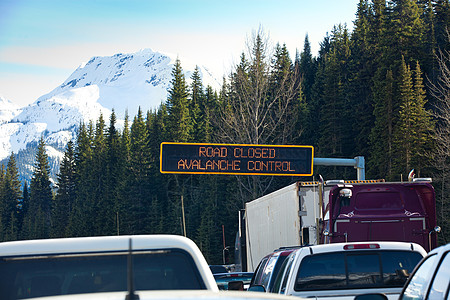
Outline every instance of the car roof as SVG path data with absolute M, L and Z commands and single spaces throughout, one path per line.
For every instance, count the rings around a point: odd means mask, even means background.
M 187 238 L 181 236 L 171 235 L 126 235 L 122 236 L 107 236 L 47 239 L 27 240 L 6 242 L 0 243 L 0 256 L 17 256 L 51 254 L 80 253 L 113 252 L 111 251 L 128 251 L 130 238 L 132 242 L 132 250 L 138 250 L 161 249 L 168 249 L 172 248 L 183 249 L 189 252 L 197 252 L 197 247 L 194 242 Z
M 267 255 L 263 258 L 267 258 L 279 256 L 287 256 L 295 250 L 296 250 L 300 247 L 290 247 L 288 248 L 282 248 L 278 249 Z
M 368 250 L 366 251 L 383 250 L 393 250 L 414 251 L 418 252 L 425 256 L 426 252 L 423 247 L 418 244 L 414 243 L 404 242 L 395 242 L 373 241 L 368 241 L 364 242 L 359 242 L 337 243 L 316 245 L 300 248 L 311 252 L 313 254 L 331 252 L 340 251 L 344 251 L 344 246 L 360 245 L 360 247 L 356 246 L 355 249 L 345 249 L 345 251 Z M 378 248 L 362 247 L 364 245 L 378 245 Z

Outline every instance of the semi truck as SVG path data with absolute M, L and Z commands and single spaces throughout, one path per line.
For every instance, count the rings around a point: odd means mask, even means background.
M 240 215 L 240 230 L 238 234 L 239 243 L 237 251 L 243 270 L 254 271 L 261 259 L 268 254 L 281 247 L 365 241 L 394 241 L 413 242 L 421 245 L 427 252 L 436 247 L 437 243 L 436 233 L 441 229 L 436 224 L 435 192 L 430 178 L 412 178 L 409 182 L 386 182 L 382 180 L 366 180 L 297 182 L 247 203 L 244 210 Z

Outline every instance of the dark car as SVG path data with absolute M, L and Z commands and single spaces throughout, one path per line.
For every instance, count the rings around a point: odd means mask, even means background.
M 250 284 L 251 280 L 253 276 L 253 272 L 232 272 L 228 273 L 223 273 L 213 274 L 219 289 L 220 290 L 247 290 Z
M 254 275 L 250 284 L 249 290 L 261 291 L 259 287 L 263 286 L 265 291 L 271 292 L 273 285 L 281 266 L 289 254 L 299 247 L 293 247 L 291 248 L 279 249 L 270 254 L 266 256 L 261 260 L 254 273 Z M 254 289 L 251 288 L 254 287 Z
M 214 274 L 223 273 L 227 273 L 228 271 L 228 269 L 223 265 L 209 265 L 209 267 L 212 273 Z

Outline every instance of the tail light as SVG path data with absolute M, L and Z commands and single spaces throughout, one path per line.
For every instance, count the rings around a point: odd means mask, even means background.
M 351 244 L 343 246 L 344 250 L 349 250 L 366 249 L 379 249 L 380 247 L 380 245 L 378 244 L 371 243 L 369 244 Z

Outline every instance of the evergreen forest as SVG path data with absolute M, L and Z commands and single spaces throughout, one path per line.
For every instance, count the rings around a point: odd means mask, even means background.
M 238 214 L 247 202 L 299 180 L 306 181 L 317 180 L 319 174 L 326 179 L 356 179 L 356 170 L 351 167 L 315 167 L 313 177 L 160 174 L 159 167 L 161 142 L 196 142 L 289 145 L 313 145 L 315 157 L 334 158 L 366 157 L 366 179 L 406 180 L 409 172 L 414 169 L 417 177 L 431 177 L 436 191 L 438 223 L 442 228 L 438 243 L 443 244 L 450 241 L 450 177 L 450 47 L 448 31 L 450 23 L 450 5 L 448 0 L 359 0 L 353 24 L 338 24 L 322 39 L 317 55 L 313 55 L 308 36 L 304 37 L 303 48 L 294 53 L 289 53 L 285 44 L 271 41 L 264 29 L 255 30 L 248 39 L 239 61 L 223 79 L 222 87 L 217 91 L 203 84 L 197 68 L 187 84 L 180 59 L 174 64 L 168 97 L 161 106 L 151 111 L 138 111 L 136 116 L 126 116 L 125 125 L 119 129 L 115 112 L 86 124 L 80 124 L 76 140 L 69 142 L 62 160 L 56 184 L 52 185 L 44 140 L 40 141 L 36 154 L 33 176 L 29 184 L 20 182 L 14 153 L 0 171 L 0 241 L 57 237 L 164 233 L 186 235 L 196 242 L 210 264 L 223 264 L 225 248 L 230 250 L 225 258 L 227 263 L 233 263 L 233 251 L 238 224 Z

